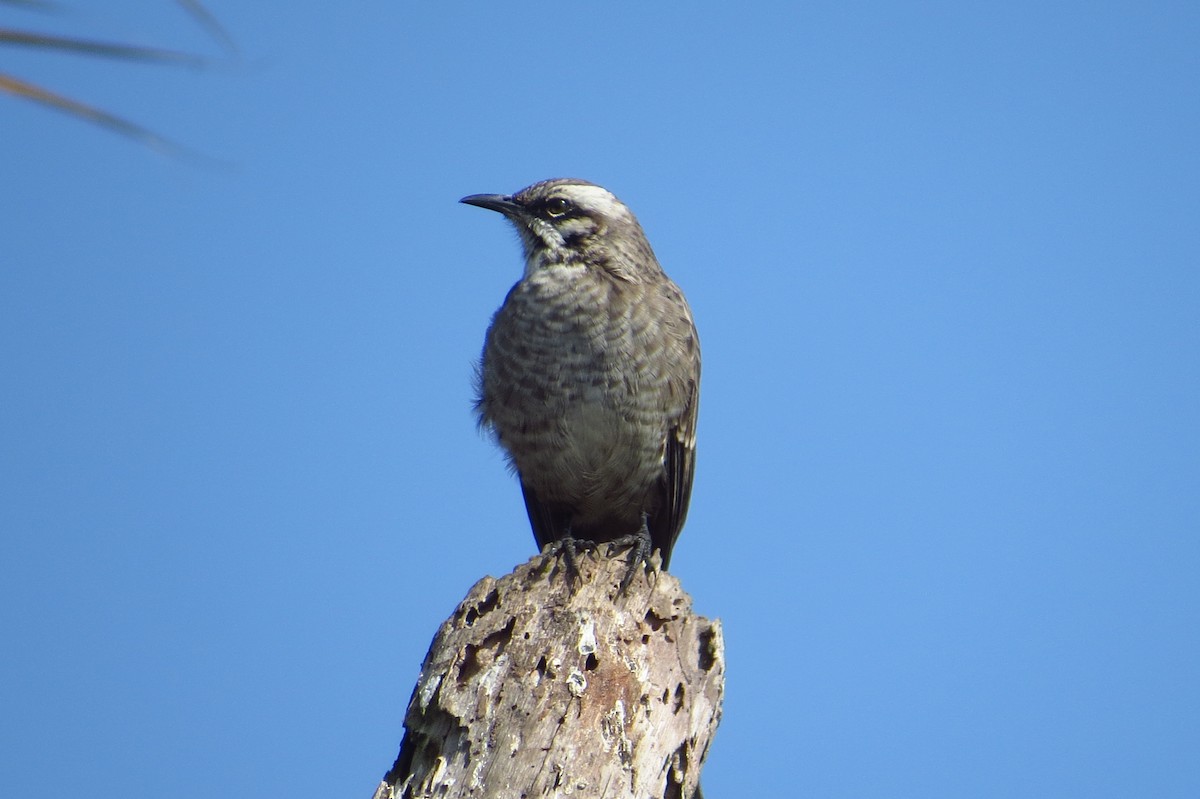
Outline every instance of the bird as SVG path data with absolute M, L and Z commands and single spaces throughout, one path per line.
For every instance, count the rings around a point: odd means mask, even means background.
M 701 359 L 698 333 L 684 293 L 663 271 L 634 213 L 606 188 L 581 179 L 559 178 L 537 182 L 513 194 L 474 194 L 460 202 L 499 212 L 517 229 L 524 256 L 524 271 L 491 320 L 477 372 L 476 412 L 480 426 L 494 435 L 518 478 L 537 547 L 563 551 L 569 576 L 577 576 L 577 548 L 631 547 L 621 589 L 627 588 L 637 568 L 657 549 L 665 570 L 687 515 L 694 475 Z

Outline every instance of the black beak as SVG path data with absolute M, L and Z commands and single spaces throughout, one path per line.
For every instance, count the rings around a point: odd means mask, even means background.
M 491 194 L 477 194 L 462 198 L 459 202 L 499 212 L 510 218 L 514 218 L 522 214 L 522 207 L 514 201 L 511 195 Z

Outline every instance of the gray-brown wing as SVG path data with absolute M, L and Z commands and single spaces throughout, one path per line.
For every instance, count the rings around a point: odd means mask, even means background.
M 568 517 L 556 512 L 537 497 L 535 492 L 521 479 L 522 493 L 530 523 L 539 551 L 543 549 L 549 543 L 560 539 L 567 529 L 570 521 Z
M 654 513 L 648 521 L 653 548 L 661 551 L 663 567 L 668 567 L 673 547 L 686 520 L 695 471 L 696 431 L 699 398 L 700 358 L 694 327 L 691 340 L 693 359 L 687 386 L 687 402 L 684 412 L 675 425 L 668 429 L 664 461 L 664 474 L 661 482 L 660 499 Z

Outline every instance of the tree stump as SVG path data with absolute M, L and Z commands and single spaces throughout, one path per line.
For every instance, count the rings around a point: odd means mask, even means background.
M 423 665 L 405 717 L 405 734 L 397 760 L 375 793 L 375 799 L 477 798 L 496 799 L 578 796 L 590 799 L 682 799 L 696 795 L 701 768 L 720 717 L 724 683 L 723 643 L 720 624 L 695 615 L 677 579 L 657 568 L 639 572 L 623 595 L 617 589 L 626 568 L 625 558 L 579 554 L 580 577 L 572 588 L 557 556 L 538 555 L 498 580 L 488 576 L 479 581 L 437 632 Z

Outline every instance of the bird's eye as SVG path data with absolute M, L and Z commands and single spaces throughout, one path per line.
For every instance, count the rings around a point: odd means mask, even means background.
M 564 216 L 571 210 L 572 206 L 568 200 L 560 197 L 548 199 L 545 205 L 546 214 L 553 218 L 559 218 Z

